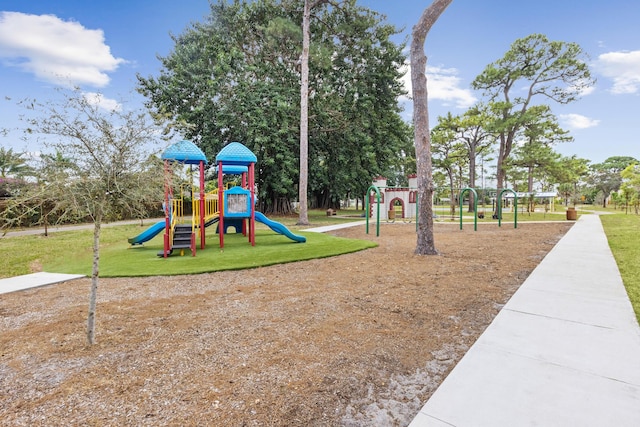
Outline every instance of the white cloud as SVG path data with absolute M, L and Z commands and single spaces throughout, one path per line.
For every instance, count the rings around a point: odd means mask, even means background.
M 87 102 L 91 105 L 97 106 L 103 109 L 111 111 L 120 111 L 122 107 L 120 103 L 115 100 L 109 98 L 105 98 L 102 94 L 93 92 L 88 92 L 83 94 L 83 95 Z
M 476 103 L 477 99 L 470 90 L 460 87 L 461 80 L 458 76 L 458 71 L 453 68 L 446 68 L 427 66 L 426 75 L 427 73 L 427 87 L 429 100 L 440 100 L 447 106 L 454 106 L 461 109 L 467 109 Z M 410 64 L 404 64 L 407 71 L 403 78 L 403 84 L 410 95 L 411 93 L 411 85 Z
M 18 67 L 46 81 L 67 86 L 84 85 L 103 87 L 107 85 L 110 79 L 106 72 L 115 71 L 119 65 L 125 61 L 121 58 L 116 58 L 111 54 L 109 46 L 105 44 L 104 34 L 102 30 L 92 30 L 84 27 L 78 22 L 64 21 L 53 15 L 34 15 L 17 12 L 0 12 L 0 58 L 4 59 L 6 64 Z
M 611 52 L 599 55 L 598 59 L 594 62 L 594 69 L 604 76 L 613 80 L 613 86 L 610 91 L 615 94 L 630 94 L 637 93 L 640 89 L 640 50 L 626 52 Z
M 562 122 L 570 129 L 584 129 L 594 127 L 599 125 L 600 120 L 588 118 L 588 117 L 578 114 L 562 114 L 558 116 Z

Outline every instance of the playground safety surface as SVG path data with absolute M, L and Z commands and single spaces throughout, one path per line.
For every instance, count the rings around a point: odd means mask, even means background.
M 0 295 L 0 420 L 7 425 L 158 425 L 357 426 L 409 424 L 425 402 L 539 262 L 571 226 L 569 222 L 537 224 L 521 223 L 515 231 L 510 224 L 458 228 L 457 224 L 436 224 L 435 240 L 440 256 L 422 257 L 413 255 L 416 243 L 415 224 L 382 224 L 379 237 L 360 226 L 330 232 L 341 236 L 376 240 L 378 248 L 336 257 L 254 269 L 188 276 L 100 279 L 97 319 L 97 345 L 86 346 L 85 329 L 90 279 L 84 278 L 46 287 Z

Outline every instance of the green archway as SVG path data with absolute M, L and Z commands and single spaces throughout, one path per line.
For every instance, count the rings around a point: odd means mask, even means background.
M 502 211 L 502 207 L 501 202 L 503 193 L 508 192 L 513 193 L 514 197 L 514 228 L 517 228 L 517 216 L 518 198 L 517 193 L 512 189 L 502 189 L 498 195 L 497 204 L 497 209 L 498 223 L 501 227 Z
M 477 231 L 477 220 L 478 216 L 477 207 L 478 196 L 476 190 L 472 188 L 465 188 L 461 190 L 459 195 L 460 207 L 460 228 L 462 231 L 463 225 L 463 214 L 462 216 L 463 208 L 463 197 L 466 192 L 472 192 L 474 196 L 474 231 Z
M 380 198 L 381 200 L 380 190 L 375 185 L 371 185 L 367 190 L 366 195 L 365 205 L 366 227 L 366 234 L 369 234 L 369 217 L 370 205 L 369 201 L 371 196 L 371 191 L 375 191 L 377 198 L 377 202 L 376 225 L 376 236 L 379 236 L 380 220 Z

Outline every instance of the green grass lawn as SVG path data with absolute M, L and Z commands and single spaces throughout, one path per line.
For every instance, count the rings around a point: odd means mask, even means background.
M 619 269 L 625 286 L 638 320 L 640 323 L 640 216 L 634 215 L 617 214 L 615 215 L 601 215 L 602 222 L 610 246 Z
M 177 253 L 166 259 L 156 256 L 163 248 L 162 233 L 142 246 L 131 247 L 126 240 L 145 230 L 154 221 L 147 221 L 144 226 L 131 225 L 103 228 L 101 234 L 100 277 L 191 274 L 223 270 L 249 268 L 338 255 L 361 250 L 375 246 L 372 241 L 339 238 L 321 233 L 306 233 L 292 226 L 296 234 L 305 235 L 307 243 L 297 243 L 262 226 L 256 228 L 256 245 L 252 247 L 244 236 L 234 233 L 225 235 L 225 246 L 223 251 L 219 246 L 219 239 L 214 227 L 207 228 L 207 246 L 204 251 L 199 249 L 193 258 L 188 250 L 183 257 Z M 39 265 L 44 271 L 91 275 L 93 230 L 81 230 L 50 233 L 48 238 L 40 235 L 4 238 L 0 242 L 3 255 L 0 259 L 0 277 L 8 277 L 30 273 Z M 334 224 L 338 219 L 328 218 L 324 220 Z
M 36 271 L 59 258 L 70 258 L 83 251 L 91 251 L 92 239 L 92 231 L 88 230 L 49 233 L 48 237 L 41 235 L 33 235 L 17 237 L 3 237 L 0 241 L 1 254 L 0 259 L 0 278 L 9 277 L 26 274 Z M 103 229 L 103 244 L 109 244 L 111 239 L 116 236 L 111 230 Z

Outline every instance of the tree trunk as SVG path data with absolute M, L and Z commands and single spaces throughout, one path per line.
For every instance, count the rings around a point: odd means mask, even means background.
M 534 166 L 530 165 L 528 168 L 528 192 L 531 193 L 533 192 L 533 186 L 534 182 L 533 178 Z
M 454 218 L 456 213 L 455 190 L 455 181 L 453 173 L 450 169 L 447 172 L 449 180 L 450 198 L 450 202 L 449 200 L 450 206 L 450 214 L 452 221 Z
M 308 104 L 309 82 L 309 59 L 310 37 L 310 15 L 311 9 L 310 0 L 305 0 L 304 5 L 302 30 L 303 34 L 303 43 L 301 59 L 301 98 L 300 137 L 300 153 L 299 200 L 299 214 L 298 225 L 309 225 L 307 207 L 308 167 Z
M 497 186 L 496 191 L 496 202 L 495 209 L 494 213 L 497 218 L 498 212 L 498 205 L 500 204 L 497 197 L 500 197 L 501 192 L 504 187 L 504 184 L 506 180 L 506 171 L 504 168 L 504 163 L 506 159 L 507 155 L 505 153 L 505 145 L 506 145 L 504 132 L 500 136 L 500 145 L 499 152 L 497 160 L 496 179 Z
M 528 183 L 527 187 L 529 195 L 529 201 L 528 212 L 535 212 L 535 199 L 536 198 L 532 197 L 533 193 L 533 176 L 534 166 L 528 166 Z
M 469 187 L 475 189 L 476 173 L 476 158 L 475 149 L 472 147 L 470 147 L 469 160 Z M 473 192 L 469 192 L 468 212 L 474 212 L 475 202 L 475 197 Z
M 93 251 L 93 258 L 92 275 L 89 306 L 87 325 L 87 334 L 88 344 L 91 345 L 95 344 L 95 330 L 96 308 L 97 295 L 99 276 L 99 246 L 100 242 L 101 220 L 102 220 L 100 215 L 95 217 L 94 226 Z
M 434 190 L 434 185 L 432 173 L 431 145 L 429 128 L 426 69 L 427 58 L 424 49 L 424 45 L 427 34 L 440 15 L 453 0 L 435 0 L 423 13 L 418 22 L 413 28 L 410 52 L 412 90 L 414 110 L 413 114 L 414 124 L 414 142 L 416 151 L 417 167 L 418 200 L 419 204 L 417 243 L 415 253 L 419 255 L 433 255 L 438 254 L 435 245 L 433 230 L 433 213 L 432 198 Z

